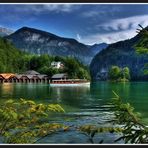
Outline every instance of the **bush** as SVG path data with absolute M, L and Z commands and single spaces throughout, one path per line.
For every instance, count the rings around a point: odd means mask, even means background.
M 20 99 L 19 101 L 9 100 L 3 103 L 0 107 L 0 135 L 4 137 L 4 141 L 1 142 L 6 143 L 34 143 L 46 135 L 48 135 L 55 132 L 60 129 L 65 129 L 65 126 L 61 124 L 55 123 L 50 123 L 49 121 L 51 113 L 55 112 L 60 113 L 61 113 L 65 112 L 63 108 L 60 105 L 56 104 L 46 104 L 48 105 L 42 104 L 38 104 L 31 100 Z

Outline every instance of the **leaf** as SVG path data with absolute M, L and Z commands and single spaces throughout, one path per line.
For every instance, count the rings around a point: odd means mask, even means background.
M 69 129 L 69 126 L 64 126 L 63 130 L 66 131 L 70 130 Z
M 14 100 L 10 99 L 11 100 L 6 101 L 6 104 L 10 104 L 14 103 Z
M 36 103 L 34 101 L 30 100 L 26 102 L 27 104 L 31 105 L 35 105 Z
M 11 112 L 10 115 L 13 120 L 19 119 L 18 118 L 18 114 L 15 112 Z
M 91 132 L 91 134 L 92 139 L 95 135 L 97 131 L 96 129 Z
M 113 94 L 117 97 L 115 98 L 120 98 L 118 94 L 116 93 L 114 93 L 116 92 L 112 90 Z

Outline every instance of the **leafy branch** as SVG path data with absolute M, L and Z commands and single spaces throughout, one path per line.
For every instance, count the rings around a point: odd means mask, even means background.
M 138 113 L 134 112 L 134 108 L 128 103 L 124 103 L 117 93 L 116 94 L 113 90 L 113 94 L 115 95 L 115 98 L 113 98 L 113 103 L 115 107 L 115 119 L 118 119 L 114 122 L 116 122 L 122 125 L 123 131 L 122 130 L 123 136 L 119 138 L 116 140 L 114 141 L 116 142 L 122 139 L 126 142 L 124 143 L 132 143 L 137 144 L 148 143 L 148 127 L 142 123 L 142 122 Z
M 56 123 L 51 123 L 49 122 L 51 113 L 63 113 L 66 111 L 58 104 L 39 104 L 31 100 L 30 100 L 21 99 L 17 101 L 11 100 L 5 101 L 0 107 L 0 135 L 4 137 L 6 143 L 33 143 L 37 137 L 42 137 L 48 133 L 48 134 L 56 132 L 59 128 L 63 129 L 67 128 L 64 125 Z

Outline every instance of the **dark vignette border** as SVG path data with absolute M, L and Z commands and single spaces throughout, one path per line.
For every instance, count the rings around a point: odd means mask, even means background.
M 109 3 L 107 4 L 114 3 L 127 3 L 131 4 L 136 3 L 147 3 L 148 5 L 148 0 L 0 0 L 0 4 L 7 3 L 12 3 L 10 4 L 17 3 Z M 121 147 L 133 147 L 133 146 L 137 148 L 138 147 L 142 147 L 140 146 L 144 147 L 148 146 L 147 144 L 142 145 L 138 145 L 118 144 L 120 145 L 116 144 L 101 144 L 103 145 L 96 144 L 92 145 L 82 144 L 83 145 L 75 144 L 60 144 L 62 145 L 58 144 L 59 145 L 53 144 L 47 144 L 49 145 L 41 144 L 38 145 L 34 144 L 35 145 L 29 144 L 0 144 L 0 147 L 18 147 L 16 148 L 25 147 L 33 147 L 37 148 L 42 147 L 40 148 L 45 147 L 53 147 L 62 148 L 60 147 L 66 148 L 73 147 L 71 148 L 76 147 L 85 147 L 83 148 L 95 147 L 99 148 L 104 147 L 102 148 L 107 147 L 111 147 L 115 148 L 119 147 L 123 148 Z
M 146 0 L 0 0 L 0 3 L 148 3 L 148 1 Z

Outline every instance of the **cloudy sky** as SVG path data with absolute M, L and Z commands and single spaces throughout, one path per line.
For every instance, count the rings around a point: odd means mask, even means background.
M 63 37 L 74 38 L 83 43 L 88 44 L 100 43 L 104 42 L 109 43 L 113 43 L 122 40 L 128 39 L 136 35 L 136 29 L 138 28 L 138 24 L 140 24 L 144 27 L 148 26 L 148 4 L 10 4 L 8 5 L 4 4 L 0 4 L 0 26 L 9 28 L 14 30 L 14 31 L 24 26 L 32 27 L 50 32 Z

